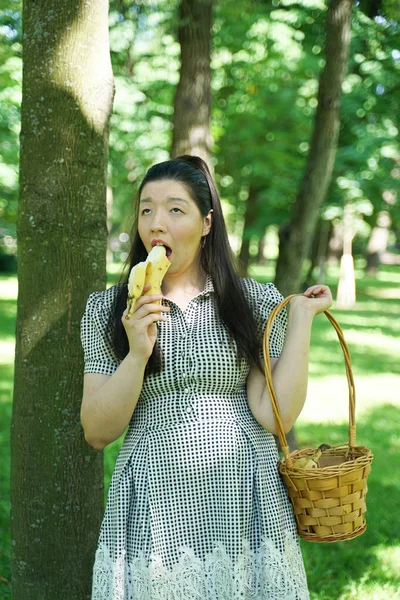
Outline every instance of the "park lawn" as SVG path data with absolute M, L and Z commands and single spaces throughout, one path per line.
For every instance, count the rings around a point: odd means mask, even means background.
M 374 454 L 367 498 L 367 531 L 362 536 L 351 541 L 333 544 L 315 544 L 301 541 L 312 600 L 400 600 L 400 521 L 398 517 L 400 505 L 400 470 L 395 465 L 400 465 L 400 388 L 399 384 L 400 356 L 400 321 L 399 316 L 400 274 L 394 266 L 381 269 L 376 280 L 363 276 L 361 271 L 357 271 L 357 307 L 353 310 L 339 310 L 333 306 L 331 310 L 342 328 L 350 349 L 357 396 L 357 442 L 370 447 Z M 337 444 L 347 441 L 347 387 L 343 357 L 334 329 L 324 315 L 319 315 L 314 321 L 310 357 L 310 381 L 306 405 L 296 425 L 297 438 L 301 447 L 316 446 L 323 442 Z M 9 447 L 13 377 L 17 283 L 15 277 L 0 274 L 0 465 L 0 599 L 11 600 L 9 537 Z M 105 483 L 107 491 L 118 451 L 122 442 L 121 438 L 105 449 Z M 272 280 L 272 268 L 254 267 L 250 275 L 262 281 Z M 338 272 L 333 268 L 328 271 L 328 282 L 335 296 Z M 117 281 L 115 270 L 109 276 L 109 286 Z

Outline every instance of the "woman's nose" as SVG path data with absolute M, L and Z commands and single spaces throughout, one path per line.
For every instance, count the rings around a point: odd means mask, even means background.
M 165 231 L 166 229 L 164 225 L 158 221 L 154 221 L 151 225 L 151 231 L 155 232 L 156 231 Z

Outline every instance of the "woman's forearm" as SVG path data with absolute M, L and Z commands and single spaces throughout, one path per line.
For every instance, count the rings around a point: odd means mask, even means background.
M 290 430 L 304 406 L 307 392 L 309 351 L 313 314 L 305 308 L 295 306 L 290 308 L 287 331 L 283 348 L 280 356 L 272 372 L 272 379 L 281 414 L 282 421 L 285 432 Z M 271 402 L 267 388 L 265 387 L 262 400 L 262 405 L 271 407 Z
M 313 317 L 329 309 L 332 304 L 332 295 L 329 287 L 323 284 L 315 284 L 307 289 L 303 294 L 294 295 L 290 301 L 288 325 L 284 344 L 279 359 L 271 359 L 272 379 L 280 410 L 284 431 L 289 432 L 304 406 L 307 392 L 309 352 Z M 269 392 L 265 382 L 265 375 L 254 367 L 250 371 L 247 381 L 247 390 L 249 407 L 257 421 L 266 429 L 275 434 L 277 433 Z
M 139 361 L 128 354 L 105 384 L 89 396 L 83 398 L 81 412 L 81 421 L 84 431 L 86 441 L 95 448 L 101 449 L 121 436 L 129 423 L 136 406 L 142 388 L 146 361 Z

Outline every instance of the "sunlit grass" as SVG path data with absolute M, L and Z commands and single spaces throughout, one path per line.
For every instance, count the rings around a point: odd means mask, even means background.
M 400 545 L 388 546 L 381 545 L 374 548 L 374 554 L 376 558 L 376 563 L 378 570 L 386 574 L 388 578 L 399 578 L 400 574 Z
M 326 377 L 309 377 L 307 400 L 298 422 L 324 422 L 329 421 L 338 423 L 348 421 L 349 408 L 347 379 L 343 367 L 343 373 Z M 383 374 L 375 377 L 361 376 L 355 376 L 356 402 L 356 420 L 373 407 L 388 404 L 400 405 L 400 395 L 399 376 L 395 374 Z
M 377 273 L 377 278 L 376 276 L 377 281 L 395 283 L 395 282 L 400 284 L 400 271 L 398 267 L 390 267 L 392 268 L 388 268 L 380 269 Z
M 16 276 L 12 275 L 0 274 L 0 298 L 3 300 L 16 300 L 18 293 L 18 280 Z
M 400 593 L 398 587 L 388 584 L 383 585 L 378 583 L 372 584 L 365 584 L 362 582 L 350 582 L 347 587 L 345 592 L 341 595 L 339 600 L 400 600 Z M 331 596 L 326 596 L 327 600 L 331 600 Z M 321 596 L 314 596 L 320 600 L 321 600 Z
M 14 340 L 6 341 L 0 341 L 0 364 L 9 364 L 12 359 L 13 359 L 15 351 L 15 342 Z

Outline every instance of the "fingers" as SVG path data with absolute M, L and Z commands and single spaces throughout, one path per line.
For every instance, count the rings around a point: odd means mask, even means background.
M 137 307 L 135 311 L 137 319 L 138 318 L 142 318 L 146 316 L 147 314 L 152 313 L 157 313 L 170 312 L 170 308 L 169 306 L 165 306 L 161 304 L 146 303 L 141 306 Z
M 143 308 L 147 309 L 144 311 L 134 311 L 131 317 L 135 316 L 135 322 L 139 321 L 146 326 L 156 321 L 168 321 L 168 316 L 160 313 L 165 312 L 169 312 L 171 308 L 158 305 L 147 305 Z M 130 309 L 126 308 L 122 316 L 122 320 L 129 320 L 127 316 Z
M 154 303 L 162 301 L 164 295 L 160 294 L 155 295 L 155 294 L 151 295 L 145 294 L 143 294 L 137 299 L 136 304 L 138 308 L 146 304 Z
M 146 327 L 157 321 L 162 321 L 166 322 L 169 318 L 165 315 L 160 314 L 156 313 L 149 313 L 147 317 L 142 319 L 144 327 Z
M 312 295 L 316 296 L 325 294 L 329 294 L 331 293 L 329 287 L 325 285 L 321 284 L 315 284 L 317 285 L 310 286 L 304 293 L 305 296 L 309 297 Z
M 163 296 L 159 294 L 156 295 L 141 295 L 136 301 L 131 317 L 135 316 L 135 320 L 142 319 L 150 314 L 155 315 L 155 318 L 150 320 L 151 323 L 155 320 L 167 320 L 167 316 L 158 313 L 170 312 L 170 307 L 162 304 L 161 303 Z M 129 311 L 128 306 L 121 317 L 129 320 L 128 315 Z

